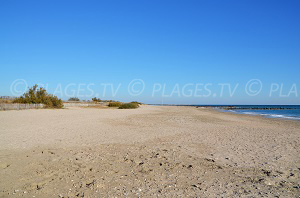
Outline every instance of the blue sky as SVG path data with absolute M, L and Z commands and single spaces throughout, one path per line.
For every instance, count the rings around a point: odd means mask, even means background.
M 265 1 L 248 0 L 242 1 L 178 1 L 174 0 L 128 1 L 84 1 L 80 0 L 48 1 L 17 1 L 0 1 L 0 66 L 2 74 L 0 80 L 0 95 L 13 95 L 11 91 L 12 83 L 18 79 L 24 79 L 29 87 L 36 83 L 45 85 L 50 93 L 53 93 L 66 100 L 73 90 L 80 88 L 80 99 L 90 99 L 91 92 L 86 87 L 91 84 L 93 95 L 105 99 L 112 99 L 124 101 L 137 100 L 148 103 L 161 103 L 186 104 L 300 104 L 300 36 L 300 1 Z M 208 97 L 183 96 L 182 87 L 188 83 L 193 84 L 188 87 L 195 92 L 196 84 L 211 84 L 210 89 L 211 93 Z M 258 79 L 262 84 L 262 91 L 253 97 L 246 94 L 245 87 L 250 79 Z M 144 90 L 139 96 L 133 96 L 128 93 L 128 86 L 133 79 L 141 79 L 145 86 Z M 221 97 L 220 90 L 222 83 L 229 83 L 233 89 L 238 83 L 236 90 L 232 97 L 225 89 Z M 112 83 L 115 89 L 121 85 L 115 96 L 108 91 L 103 92 L 103 83 Z M 162 95 L 162 90 L 153 93 L 154 83 L 165 84 L 166 97 Z M 278 84 L 279 88 L 270 95 L 272 83 Z M 180 94 L 169 95 L 178 84 Z M 134 90 L 141 90 L 142 86 L 136 85 Z M 251 89 L 260 90 L 256 83 Z M 63 93 L 57 91 L 60 85 Z M 209 94 L 203 91 L 201 95 Z M 66 88 L 69 83 L 73 84 Z

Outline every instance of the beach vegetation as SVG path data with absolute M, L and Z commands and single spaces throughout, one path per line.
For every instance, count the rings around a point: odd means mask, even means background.
M 132 102 L 130 103 L 125 103 L 120 106 L 119 109 L 135 109 L 139 107 L 139 104 Z
M 13 103 L 14 98 L 13 97 L 5 96 L 0 96 L 0 103 L 7 103 L 5 104 Z
M 141 105 L 143 103 L 136 101 L 135 101 L 130 102 L 138 105 Z
M 99 98 L 94 97 L 93 99 L 92 97 L 92 101 L 95 102 L 99 102 L 103 101 Z
M 21 96 L 14 99 L 13 102 L 14 103 L 34 104 L 44 104 L 44 107 L 47 108 L 63 108 L 63 101 L 56 96 L 55 96 L 51 94 L 47 93 L 46 89 L 42 88 L 41 86 L 39 89 L 37 84 L 30 88 L 29 89 L 29 90 Z
M 76 97 L 72 97 L 68 99 L 68 101 L 72 101 L 79 102 L 80 100 L 80 99 Z
M 123 104 L 120 102 L 109 102 L 108 106 L 111 107 L 119 107 Z

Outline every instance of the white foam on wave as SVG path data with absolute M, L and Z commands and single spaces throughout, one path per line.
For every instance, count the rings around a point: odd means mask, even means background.
M 265 115 L 270 115 L 268 114 L 261 113 L 251 112 L 242 112 L 243 114 L 254 115 L 260 115 L 264 116 Z
M 300 120 L 300 117 L 285 116 L 284 115 L 274 114 L 269 114 L 268 116 L 272 117 L 277 118 L 289 119 Z
M 295 120 L 300 120 L 300 116 L 296 116 L 288 115 L 279 114 L 265 113 L 249 111 L 245 111 L 229 110 L 224 110 L 222 111 L 229 112 L 230 112 L 238 114 L 244 114 L 256 116 L 261 116 L 269 118 L 288 119 Z
M 300 120 L 300 117 L 286 116 L 288 115 L 274 114 L 261 113 L 251 112 L 240 112 L 229 110 L 232 112 L 241 114 L 245 114 L 249 115 L 258 116 L 256 115 L 272 118 L 276 118 L 287 119 Z
M 244 114 L 253 115 L 260 115 L 265 117 L 278 118 L 287 119 L 300 120 L 300 117 L 296 117 L 283 115 L 279 114 L 272 114 L 258 113 L 248 112 L 244 112 Z
M 260 115 L 258 113 L 250 112 L 243 112 L 244 114 L 255 115 Z

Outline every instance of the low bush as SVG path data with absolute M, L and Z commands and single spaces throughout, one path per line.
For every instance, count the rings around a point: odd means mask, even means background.
M 120 109 L 135 109 L 139 107 L 139 104 L 135 103 L 126 103 L 122 104 L 119 108 Z
M 111 107 L 119 107 L 123 104 L 120 102 L 109 102 L 108 106 Z
M 140 105 L 143 103 L 135 101 L 134 101 L 130 102 L 134 104 Z
M 80 99 L 76 97 L 72 97 L 67 100 L 69 101 L 80 101 Z
M 15 99 L 8 98 L 4 98 L 0 97 L 0 103 L 13 103 L 13 100 Z
M 46 90 L 45 89 L 41 87 L 38 90 L 38 85 L 35 85 L 31 88 L 29 88 L 28 92 L 24 93 L 23 96 L 18 97 L 13 100 L 13 103 L 18 103 L 37 104 L 44 104 L 44 107 L 47 108 L 63 108 L 63 101 L 56 96 L 52 95 L 53 94 L 48 94 Z
M 94 97 L 93 99 L 92 97 L 92 101 L 95 102 L 99 102 L 103 101 L 99 98 Z

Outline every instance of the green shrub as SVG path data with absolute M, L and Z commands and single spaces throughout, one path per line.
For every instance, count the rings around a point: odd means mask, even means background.
M 135 101 L 134 101 L 130 102 L 134 104 L 140 105 L 143 103 Z
M 14 99 L 14 98 L 2 96 L 0 96 L 0 103 L 12 103 Z
M 111 107 L 119 107 L 123 104 L 120 102 L 109 102 L 108 106 Z
M 94 97 L 93 99 L 92 97 L 92 101 L 95 102 L 99 102 L 103 101 L 99 98 Z
M 72 97 L 67 100 L 69 101 L 80 101 L 80 99 L 76 97 Z
M 63 108 L 63 101 L 56 96 L 52 95 L 53 94 L 48 94 L 46 90 L 45 89 L 41 87 L 38 90 L 38 85 L 35 85 L 31 88 L 29 88 L 28 92 L 24 93 L 23 96 L 21 96 L 17 98 L 14 99 L 13 103 L 19 103 L 38 104 L 44 104 L 44 107 L 47 108 Z
M 126 103 L 122 104 L 119 108 L 120 109 L 134 109 L 139 107 L 139 104 L 135 103 Z

